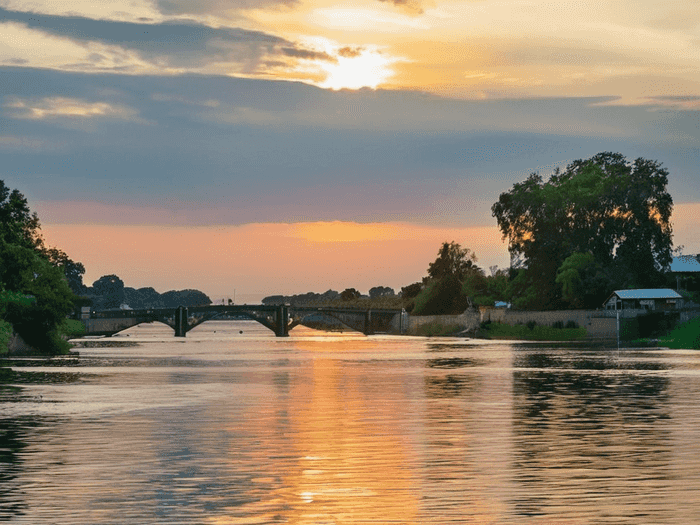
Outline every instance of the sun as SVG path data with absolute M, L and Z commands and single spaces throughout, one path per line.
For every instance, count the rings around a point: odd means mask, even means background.
M 395 60 L 382 54 L 378 50 L 363 48 L 345 56 L 341 55 L 337 57 L 337 61 L 323 63 L 321 67 L 327 73 L 324 81 L 319 83 L 320 87 L 333 90 L 370 88 L 375 89 L 394 74 L 390 66 Z

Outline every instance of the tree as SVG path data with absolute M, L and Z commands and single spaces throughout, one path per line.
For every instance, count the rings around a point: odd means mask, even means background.
M 571 305 L 581 301 L 561 289 L 566 281 L 568 291 L 573 282 L 565 276 L 556 282 L 557 272 L 568 257 L 575 253 L 592 255 L 594 264 L 606 274 L 610 283 L 618 288 L 655 286 L 663 281 L 662 271 L 671 261 L 672 232 L 670 221 L 673 202 L 666 189 L 669 174 L 658 162 L 639 158 L 630 164 L 622 154 L 605 152 L 586 160 L 574 161 L 562 171 L 557 169 L 546 183 L 536 172 L 501 196 L 491 208 L 504 238 L 508 239 L 510 251 L 513 257 L 522 258 L 524 266 L 515 277 L 511 291 L 518 294 L 513 303 L 526 308 L 554 308 Z
M 119 308 L 124 301 L 124 283 L 119 277 L 113 274 L 109 274 L 101 277 L 93 283 L 92 287 L 94 294 L 101 297 L 99 308 L 114 309 Z
M 373 299 L 385 296 L 394 296 L 395 292 L 393 288 L 381 286 L 377 286 L 370 289 L 369 294 L 370 299 Z
M 342 301 L 350 301 L 354 299 L 358 299 L 361 295 L 360 292 L 353 288 L 349 288 L 340 293 L 340 297 Z
M 62 270 L 67 280 L 68 285 L 74 294 L 78 295 L 82 295 L 86 293 L 86 288 L 83 283 L 83 276 L 85 272 L 85 268 L 82 263 L 73 261 L 66 253 L 59 249 L 55 247 L 41 250 L 45 256 L 52 265 Z
M 477 260 L 476 255 L 467 248 L 462 248 L 458 243 L 454 242 L 443 242 L 439 250 L 436 260 L 428 265 L 428 277 L 424 279 L 425 285 L 416 296 L 412 313 L 420 315 L 433 315 L 457 313 L 463 312 L 469 305 L 469 299 L 462 294 L 463 281 L 470 275 L 482 273 L 481 269 L 475 264 Z
M 0 179 L 0 237 L 5 243 L 19 245 L 33 250 L 44 245 L 40 233 L 40 223 L 37 214 L 31 212 L 26 197 L 16 189 L 11 191 Z
M 73 308 L 73 295 L 61 270 L 53 266 L 35 250 L 20 245 L 6 243 L 0 240 L 0 282 L 6 290 L 19 293 L 33 298 L 30 304 L 15 302 L 8 303 L 4 317 L 30 346 L 53 353 L 59 353 L 67 350 L 67 345 L 59 337 L 57 329 Z
M 477 268 L 475 264 L 477 260 L 476 255 L 467 248 L 462 248 L 458 243 L 452 242 L 444 242 L 439 250 L 438 255 L 435 261 L 429 264 L 428 275 L 429 279 L 441 279 L 447 277 L 456 277 L 457 281 L 462 281 L 470 271 L 474 271 Z

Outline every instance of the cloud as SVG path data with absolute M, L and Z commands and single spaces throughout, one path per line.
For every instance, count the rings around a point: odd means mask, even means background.
M 83 100 L 64 97 L 49 97 L 38 100 L 29 100 L 9 96 L 3 107 L 10 108 L 10 117 L 19 119 L 40 120 L 63 118 L 88 119 L 102 118 L 134 121 L 138 119 L 138 112 L 132 108 L 101 102 L 91 102 Z
M 415 14 L 424 14 L 424 3 L 419 0 L 379 0 L 380 2 L 389 3 L 395 6 L 400 8 L 405 11 Z
M 292 6 L 298 3 L 298 0 L 199 0 L 195 2 L 191 0 L 155 0 L 155 4 L 160 12 L 166 15 L 208 15 L 231 16 L 231 13 L 239 10 L 256 9 L 278 6 Z
M 2 26 L 4 35 L 0 36 L 0 43 L 6 43 L 4 56 L 0 51 L 0 63 L 30 67 L 44 67 L 76 71 L 99 72 L 125 72 L 135 74 L 181 74 L 188 71 L 224 75 L 264 76 L 279 75 L 298 80 L 322 80 L 323 72 L 309 67 L 314 62 L 334 62 L 335 58 L 324 51 L 311 48 L 265 32 L 235 28 L 219 27 L 215 28 L 193 20 L 166 21 L 161 23 L 147 23 L 124 21 L 100 20 L 71 16 L 39 15 L 0 9 L 0 17 L 6 21 Z

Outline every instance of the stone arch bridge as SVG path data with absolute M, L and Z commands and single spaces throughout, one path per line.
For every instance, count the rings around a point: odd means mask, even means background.
M 95 311 L 81 319 L 86 329 L 86 335 L 112 335 L 136 325 L 147 322 L 159 321 L 173 328 L 177 337 L 185 337 L 187 332 L 206 321 L 227 316 L 233 316 L 254 320 L 273 331 L 277 337 L 287 337 L 291 329 L 300 324 L 306 317 L 323 315 L 335 318 L 345 325 L 366 335 L 381 333 L 401 334 L 406 332 L 408 325 L 408 315 L 404 310 L 392 309 L 373 309 L 330 307 L 312 307 L 281 305 L 277 306 L 265 305 L 212 305 L 190 307 Z

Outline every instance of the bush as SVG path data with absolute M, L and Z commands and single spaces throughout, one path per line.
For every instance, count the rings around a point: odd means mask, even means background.
M 7 353 L 8 351 L 8 345 L 13 333 L 12 326 L 11 324 L 1 319 L 0 320 L 0 354 Z
M 666 336 L 659 339 L 661 345 L 676 349 L 693 349 L 700 350 L 700 318 L 696 318 L 677 326 Z
M 84 324 L 81 321 L 73 319 L 67 319 L 59 326 L 59 333 L 64 336 L 71 338 L 82 337 L 86 332 Z

